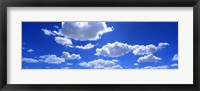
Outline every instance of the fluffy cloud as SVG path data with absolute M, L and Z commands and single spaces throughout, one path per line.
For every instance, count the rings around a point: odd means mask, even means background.
M 135 67 L 136 66 L 140 65 L 138 63 L 134 63 Z
M 50 69 L 50 67 L 45 67 L 46 69 Z
M 72 45 L 72 41 L 70 39 L 63 37 L 55 37 L 55 41 L 59 44 L 67 46 Z
M 162 58 L 157 57 L 152 54 L 148 54 L 148 55 L 143 56 L 138 59 L 137 62 L 156 62 L 160 60 L 162 60 Z
M 92 47 L 96 46 L 90 43 L 87 44 L 83 46 L 81 45 L 74 46 L 71 44 L 73 44 L 71 40 L 72 39 L 69 39 L 65 37 L 55 37 L 55 39 L 56 43 L 66 46 L 71 47 L 69 48 L 74 48 L 83 49 L 84 50 L 94 48 Z
M 94 47 L 96 45 L 94 45 L 90 43 L 89 43 L 84 46 L 80 45 L 82 46 L 77 45 L 79 46 L 75 46 L 75 48 L 86 50 L 84 49 L 90 49 Z
M 70 60 L 79 59 L 77 60 L 81 59 L 80 55 L 78 54 L 70 54 L 67 52 L 62 52 L 62 58 L 64 58 L 66 60 Z
M 66 63 L 66 65 L 73 65 L 73 63 Z
M 65 36 L 59 31 L 54 31 L 56 30 L 53 31 L 51 32 L 58 36 Z
M 158 47 L 162 48 L 166 46 L 169 46 L 169 44 L 165 42 L 166 43 L 160 43 L 159 42 Z
M 125 43 L 122 43 L 117 41 L 113 43 L 108 43 L 101 48 L 97 48 L 96 50 L 96 54 L 94 54 L 99 56 L 100 55 L 111 57 L 116 57 L 123 56 L 124 54 L 129 52 L 132 51 L 134 55 L 143 55 L 155 53 L 158 50 L 165 47 L 166 46 L 170 44 L 166 43 L 159 43 L 158 46 L 156 46 L 152 44 L 144 46 L 145 45 L 129 45 Z
M 126 53 L 130 52 L 132 49 L 133 48 L 129 45 L 125 43 L 122 43 L 117 41 L 113 43 L 108 43 L 101 48 L 97 48 L 96 50 L 96 54 L 94 54 L 99 56 L 100 55 L 111 57 L 117 57 L 122 56 Z
M 51 31 L 46 29 L 42 29 L 42 30 L 46 36 L 47 35 L 50 36 L 51 35 L 55 36 L 55 34 Z
M 178 67 L 178 64 L 176 63 L 169 65 L 172 67 Z
M 122 69 L 122 67 L 121 66 L 117 64 L 118 60 L 110 60 L 96 59 L 98 60 L 94 60 L 89 62 L 83 62 L 78 64 L 81 66 L 90 68 L 99 69 Z
M 158 49 L 155 45 L 151 44 L 149 45 L 145 45 L 147 46 L 141 45 L 137 45 L 133 46 L 133 54 L 136 55 L 141 55 L 150 54 L 156 52 Z
M 29 49 L 26 51 L 30 53 L 33 52 L 35 51 L 32 49 Z
M 44 33 L 46 35 L 51 36 L 49 35 L 58 36 L 65 36 L 59 31 L 53 30 L 53 31 L 46 29 L 41 29 Z M 58 27 L 58 26 L 57 25 L 57 27 Z M 55 26 L 55 28 L 56 28 L 56 27 Z
M 160 49 L 165 48 L 165 46 L 168 46 L 170 44 L 166 43 L 159 43 L 158 46 L 156 46 L 152 44 L 144 46 L 145 45 L 136 45 L 132 46 L 133 50 L 133 54 L 136 55 L 141 55 L 150 54 L 154 53 Z
M 141 69 L 168 69 L 170 67 L 166 65 L 161 65 L 163 66 L 154 66 L 156 67 L 151 66 L 147 66 Z
M 60 64 L 66 61 L 64 60 L 66 59 L 58 57 L 55 55 L 43 55 L 45 56 L 40 56 L 41 59 L 42 57 L 41 61 L 49 64 Z
M 40 59 L 38 59 L 42 62 L 50 64 L 59 64 L 63 63 L 67 60 L 81 59 L 80 55 L 78 54 L 70 54 L 67 52 L 62 52 L 62 56 L 60 57 L 55 56 L 57 55 L 46 55 L 40 56 Z
M 38 60 L 30 58 L 22 58 L 23 63 L 24 62 L 31 63 L 35 63 L 40 62 Z
M 56 25 L 54 25 L 54 28 L 58 29 L 60 28 Z
M 178 61 L 178 54 L 175 54 L 173 58 L 171 59 L 174 61 Z
M 111 32 L 113 29 L 112 28 L 107 26 L 105 22 L 66 22 L 62 23 L 62 26 L 61 33 L 69 38 L 71 38 L 77 40 L 85 41 L 86 40 L 96 40 L 100 39 L 103 34 L 109 32 Z

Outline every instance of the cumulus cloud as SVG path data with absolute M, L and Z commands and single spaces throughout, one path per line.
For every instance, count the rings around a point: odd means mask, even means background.
M 108 43 L 101 48 L 97 48 L 96 50 L 96 54 L 94 54 L 100 56 L 101 55 L 111 57 L 117 57 L 122 56 L 126 53 L 130 52 L 132 49 L 131 45 L 129 45 L 125 43 L 122 43 L 117 41 L 113 43 Z
M 70 60 L 79 59 L 77 60 L 81 59 L 81 56 L 78 54 L 70 54 L 67 52 L 62 52 L 62 58 L 64 58 L 66 60 Z
M 73 65 L 73 63 L 66 63 L 66 65 Z
M 63 37 L 55 37 L 55 39 L 56 43 L 67 46 L 72 45 L 72 41 L 70 39 Z
M 175 54 L 172 59 L 174 61 L 178 61 L 178 54 Z
M 137 62 L 156 62 L 160 60 L 162 60 L 162 58 L 157 57 L 152 54 L 148 54 L 148 55 L 143 56 L 138 59 Z
M 135 67 L 136 66 L 140 65 L 138 63 L 134 63 Z
M 178 67 L 178 64 L 176 63 L 169 65 L 172 67 Z
M 43 55 L 45 56 L 40 56 L 41 59 L 42 57 L 41 61 L 49 64 L 60 64 L 66 61 L 64 60 L 66 59 L 59 57 L 58 57 L 55 55 Z
M 168 69 L 170 67 L 167 65 L 163 65 L 161 66 L 147 66 L 141 69 Z
M 158 49 L 155 45 L 151 44 L 149 45 L 145 45 L 147 46 L 141 45 L 134 45 L 133 48 L 133 54 L 136 55 L 141 55 L 150 54 L 156 52 Z
M 65 36 L 59 31 L 54 31 L 56 30 L 53 31 L 51 32 L 58 36 Z
M 40 62 L 38 60 L 31 58 L 22 58 L 23 63 L 24 62 L 31 63 L 35 63 Z
M 67 60 L 81 59 L 81 58 L 79 54 L 70 54 L 67 52 L 62 52 L 62 56 L 60 57 L 55 56 L 57 55 L 44 55 L 39 57 L 41 58 L 40 61 L 42 62 L 50 64 L 59 64 L 63 63 Z
M 158 46 L 156 46 L 152 44 L 144 46 L 145 45 L 136 45 L 132 46 L 133 50 L 133 54 L 136 55 L 143 55 L 155 53 L 157 51 L 163 48 L 166 48 L 164 47 L 170 45 L 167 43 L 159 43 Z
M 162 48 L 166 46 L 169 46 L 169 44 L 165 42 L 166 43 L 159 43 L 158 46 L 160 48 Z
M 113 29 L 112 28 L 107 26 L 105 22 L 63 22 L 62 25 L 61 33 L 69 38 L 71 38 L 75 40 L 79 40 L 83 41 L 90 40 L 96 40 L 100 39 L 103 34 L 106 33 L 113 31 Z
M 54 25 L 54 28 L 58 29 L 59 27 L 56 25 Z
M 81 66 L 90 68 L 99 69 L 122 69 L 122 67 L 116 63 L 118 63 L 118 60 L 110 60 L 96 59 L 98 60 L 94 60 L 89 62 L 83 62 L 78 64 Z
M 46 69 L 50 69 L 50 67 L 45 67 Z
M 58 36 L 64 36 L 60 31 L 59 29 L 59 31 L 53 30 L 53 31 L 46 29 L 41 29 L 44 33 L 46 35 L 51 36 L 49 35 Z M 55 28 L 58 28 L 58 26 L 56 27 L 55 25 Z
M 81 45 L 73 46 L 73 44 L 71 40 L 72 39 L 69 39 L 65 37 L 55 37 L 55 39 L 56 43 L 66 46 L 71 47 L 69 48 L 74 48 L 83 49 L 84 50 L 94 48 L 92 47 L 96 46 L 90 43 L 87 44 L 83 46 Z
M 90 49 L 94 47 L 96 45 L 94 45 L 90 43 L 89 43 L 84 46 L 80 45 L 82 46 L 78 45 L 74 47 L 76 48 L 85 50 L 86 49 Z
M 32 49 L 29 49 L 26 51 L 30 53 L 33 52 L 35 51 Z
M 50 36 L 51 35 L 55 36 L 55 34 L 51 31 L 46 29 L 42 29 L 42 30 L 46 36 L 47 35 Z
M 101 48 L 97 48 L 96 50 L 96 54 L 94 54 L 99 56 L 101 55 L 109 57 L 117 57 L 122 56 L 127 53 L 131 51 L 132 51 L 134 55 L 143 55 L 150 54 L 154 53 L 165 46 L 170 45 L 167 43 L 159 43 L 158 46 L 156 46 L 152 44 L 144 46 L 145 45 L 129 45 L 126 43 L 122 43 L 117 41 L 113 43 L 108 43 Z

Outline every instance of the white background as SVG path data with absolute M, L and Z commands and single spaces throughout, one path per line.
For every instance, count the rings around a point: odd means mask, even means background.
M 8 48 L 7 73 L 8 77 L 7 78 L 8 84 L 193 84 L 193 7 L 144 7 L 146 8 L 138 7 L 9 7 L 7 15 L 8 22 L 7 26 L 8 38 Z M 177 21 L 179 22 L 178 33 L 178 40 L 179 66 L 179 70 L 138 70 L 134 69 L 118 70 L 84 70 L 70 69 L 60 70 L 41 70 L 21 70 L 22 44 L 22 25 L 22 21 L 77 21 L 133 21 L 141 21 Z

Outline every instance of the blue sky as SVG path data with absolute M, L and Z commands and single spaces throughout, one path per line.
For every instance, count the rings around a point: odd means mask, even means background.
M 22 22 L 22 69 L 178 69 L 178 22 Z

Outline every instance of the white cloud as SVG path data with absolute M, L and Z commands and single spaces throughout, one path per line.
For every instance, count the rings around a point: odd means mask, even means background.
M 96 40 L 100 39 L 103 34 L 109 32 L 111 32 L 113 29 L 112 28 L 107 26 L 105 22 L 62 22 L 62 26 L 61 33 L 69 38 L 71 38 L 75 40 L 79 40 L 83 41 L 88 40 Z
M 170 67 L 166 65 L 161 65 L 163 66 L 147 66 L 141 69 L 168 69 Z
M 145 45 L 136 45 L 132 46 L 133 50 L 133 54 L 136 55 L 140 55 L 151 54 L 157 52 L 159 49 L 166 48 L 164 47 L 170 45 L 167 43 L 159 43 L 158 46 L 156 46 L 152 44 L 144 46 Z
M 41 59 L 42 57 L 41 61 L 49 64 L 60 64 L 66 61 L 64 60 L 66 59 L 59 57 L 58 57 L 55 55 L 43 55 L 45 56 L 40 56 Z
M 113 43 L 108 43 L 101 48 L 97 48 L 96 50 L 96 54 L 94 54 L 99 56 L 100 55 L 111 57 L 117 57 L 122 56 L 126 53 L 130 52 L 132 49 L 131 45 L 129 45 L 125 43 L 122 43 L 117 41 Z
M 152 54 L 148 54 L 148 55 L 143 56 L 138 59 L 137 62 L 156 62 L 160 60 L 162 60 L 162 58 L 157 57 Z
M 136 66 L 140 65 L 138 63 L 134 63 L 135 67 Z
M 69 39 L 65 37 L 55 37 L 55 39 L 56 43 L 66 46 L 71 47 L 69 48 L 74 48 L 83 49 L 84 50 L 94 48 L 92 47 L 96 46 L 90 43 L 87 44 L 83 46 L 81 45 L 74 46 L 71 44 L 73 44 L 71 40 L 72 39 Z
M 72 45 L 72 41 L 70 39 L 63 37 L 55 37 L 55 41 L 59 44 L 67 46 Z
M 158 49 L 155 45 L 151 44 L 149 45 L 145 45 L 147 46 L 141 45 L 134 45 L 133 48 L 133 54 L 136 55 L 141 55 L 150 54 L 156 52 Z
M 38 60 L 30 58 L 22 58 L 23 63 L 24 62 L 31 63 L 35 63 L 40 62 Z
M 61 26 L 63 26 L 65 23 L 66 22 L 61 22 Z
M 118 63 L 118 60 L 110 60 L 96 59 L 98 60 L 94 60 L 89 62 L 83 62 L 78 64 L 81 66 L 90 68 L 99 69 L 122 69 L 122 67 L 116 63 Z
M 57 25 L 53 25 L 55 26 L 53 27 L 58 29 L 59 27 Z
M 56 35 L 61 36 L 65 36 L 59 31 L 54 31 L 56 30 L 52 31 L 52 33 L 54 33 Z
M 169 65 L 172 67 L 178 67 L 178 64 L 176 63 Z
M 86 50 L 84 49 L 90 49 L 94 47 L 96 45 L 94 45 L 90 43 L 89 43 L 84 46 L 80 45 L 82 46 L 79 45 L 75 46 L 75 48 L 82 49 Z
M 42 29 L 42 31 L 43 31 L 45 35 L 49 35 L 50 36 L 51 35 L 55 36 L 55 34 L 51 31 L 46 29 Z
M 67 60 L 72 60 L 77 59 L 77 60 L 81 59 L 81 56 L 78 54 L 69 54 L 69 53 L 64 51 L 63 53 L 62 51 L 62 56 L 60 57 L 55 56 L 57 55 L 43 55 L 38 58 L 38 60 L 30 58 L 24 58 L 21 60 L 29 63 L 31 63 L 42 62 L 50 64 L 59 64 L 63 63 Z M 65 63 L 68 65 L 74 65 L 71 63 Z
M 33 52 L 35 51 L 32 49 L 29 49 L 26 51 L 30 53 Z
M 171 59 L 174 61 L 178 61 L 178 54 L 175 54 L 173 58 Z
M 158 46 L 160 48 L 162 48 L 166 46 L 169 46 L 169 44 L 165 42 L 166 43 L 159 43 Z
M 73 63 L 66 63 L 66 65 L 73 65 Z
M 46 69 L 50 69 L 50 67 L 45 67 Z
M 78 54 L 70 54 L 67 52 L 62 52 L 62 58 L 64 58 L 66 60 L 70 60 L 79 59 L 77 60 L 81 59 L 81 56 Z
M 165 47 L 163 46 L 170 45 L 167 43 L 158 43 L 160 44 L 157 44 L 161 46 L 156 46 L 152 44 L 144 46 L 145 45 L 129 45 L 125 43 L 122 43 L 117 41 L 113 43 L 108 43 L 101 48 L 97 48 L 96 50 L 96 54 L 94 55 L 99 55 L 97 56 L 101 55 L 109 57 L 117 57 L 122 56 L 127 53 L 131 51 L 132 51 L 134 55 L 142 55 L 151 54 L 156 52 L 160 49 Z
M 49 35 L 58 36 L 64 36 L 60 31 L 59 29 L 59 31 L 53 30 L 53 31 L 46 29 L 41 29 L 44 33 L 46 35 L 51 36 Z M 58 26 L 57 25 L 57 27 L 58 27 Z M 56 28 L 56 27 L 55 26 L 55 28 Z

